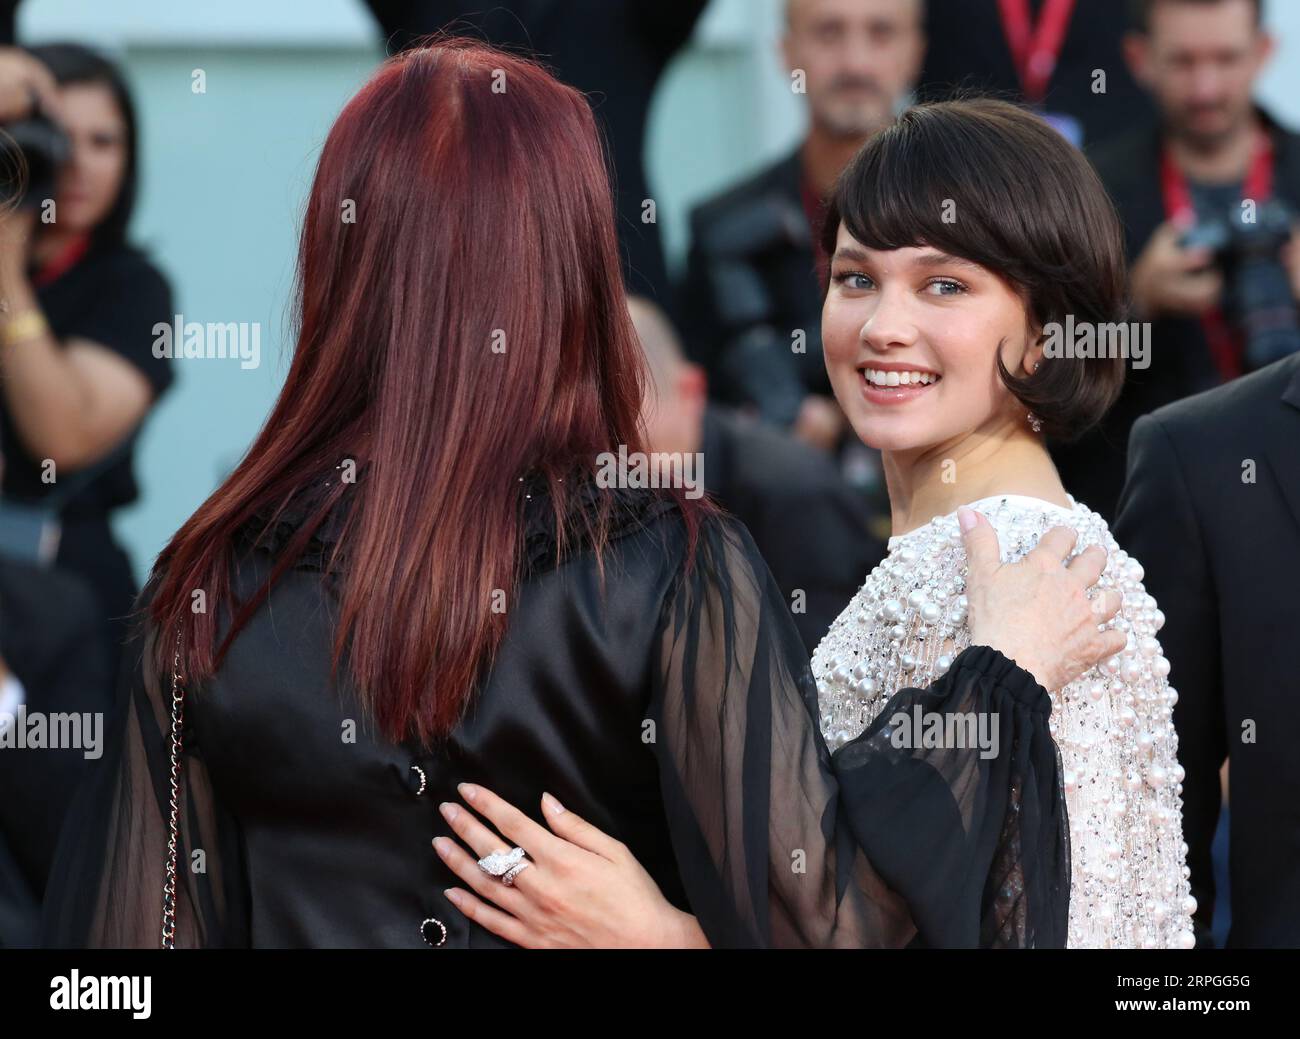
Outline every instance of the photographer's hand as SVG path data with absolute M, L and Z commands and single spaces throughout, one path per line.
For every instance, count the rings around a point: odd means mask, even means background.
M 1131 294 L 1136 317 L 1141 320 L 1151 320 L 1165 314 L 1197 316 L 1217 304 L 1221 298 L 1223 283 L 1221 272 L 1209 265 L 1213 257 L 1205 248 L 1185 249 L 1179 243 L 1183 228 L 1170 220 L 1159 226 L 1133 265 L 1131 280 Z
M 0 46 L 0 123 L 11 122 L 31 115 L 34 100 L 38 102 L 45 113 L 57 119 L 60 108 L 57 85 L 53 76 L 40 61 L 18 48 Z

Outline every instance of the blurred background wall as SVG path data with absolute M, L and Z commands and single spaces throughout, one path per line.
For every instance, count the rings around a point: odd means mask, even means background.
M 177 309 L 187 321 L 260 323 L 261 366 L 247 371 L 229 360 L 192 360 L 177 366 L 178 381 L 146 426 L 137 458 L 142 500 L 117 517 L 118 531 L 142 576 L 167 538 L 230 470 L 255 436 L 283 378 L 292 342 L 288 337 L 296 230 L 320 146 L 338 111 L 383 55 L 377 29 L 360 0 L 224 0 L 218 5 L 181 0 L 25 0 L 18 13 L 18 41 L 26 44 L 71 39 L 104 49 L 123 64 L 135 91 L 141 123 L 142 181 L 133 234 L 172 279 Z M 670 264 L 679 264 L 686 248 L 685 217 L 689 206 L 792 147 L 801 132 L 801 112 L 776 50 L 783 0 L 713 0 L 690 46 L 680 54 L 662 84 L 651 120 L 649 172 Z M 1300 126 L 1300 3 L 1272 3 L 1268 20 L 1281 45 L 1259 93 L 1285 123 Z M 205 92 L 192 90 L 195 69 L 204 72 Z

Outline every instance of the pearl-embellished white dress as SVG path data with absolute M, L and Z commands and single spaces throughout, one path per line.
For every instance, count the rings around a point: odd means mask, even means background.
M 1077 501 L 1070 510 L 1036 498 L 1000 494 L 971 504 L 995 526 L 1004 562 L 1019 559 L 1054 525 L 1067 525 L 1079 532 L 1075 553 L 1097 543 L 1107 550 L 1109 560 L 1099 585 L 1121 589 L 1124 607 L 1110 625 L 1128 633 L 1128 648 L 1059 691 L 1052 691 L 1051 731 L 1061 753 L 1071 845 L 1068 947 L 1193 947 L 1190 892 L 1181 820 L 1181 779 L 1172 714 L 1176 693 L 1168 684 L 1169 665 L 1155 636 L 1165 619 L 1142 584 L 1143 568 L 1117 545 L 1103 519 Z M 947 670 L 955 656 L 970 643 L 965 594 L 966 558 L 955 512 L 888 541 L 889 552 L 828 631 L 813 656 L 823 733 L 832 751 L 859 734 L 901 688 L 925 686 Z

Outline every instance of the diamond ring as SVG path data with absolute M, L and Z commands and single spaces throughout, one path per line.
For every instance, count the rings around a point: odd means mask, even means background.
M 497 851 L 479 859 L 477 864 L 482 871 L 494 877 L 503 877 L 525 860 L 527 853 L 521 847 L 515 847 L 508 851 Z

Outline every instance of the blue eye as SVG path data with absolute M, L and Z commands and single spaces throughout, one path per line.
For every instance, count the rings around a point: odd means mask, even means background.
M 870 278 L 863 273 L 850 271 L 836 274 L 833 279 L 836 283 L 855 289 L 865 289 L 870 287 Z M 869 284 L 851 284 L 850 279 L 858 279 Z
M 966 286 L 959 282 L 952 279 L 943 278 L 932 281 L 928 285 L 935 286 L 951 287 L 952 291 L 942 291 L 937 294 L 944 296 L 965 293 L 967 290 Z

